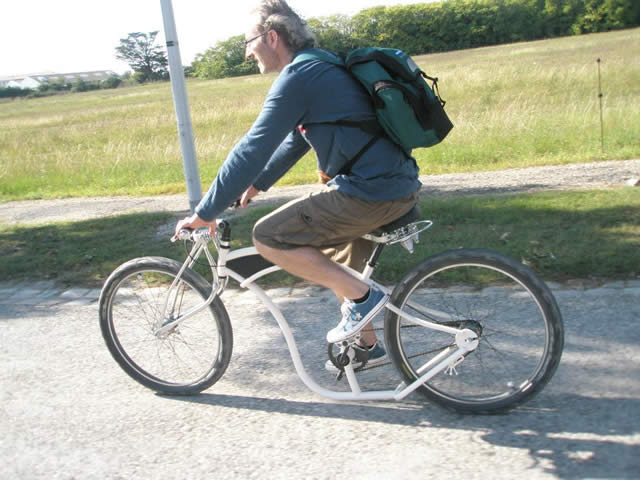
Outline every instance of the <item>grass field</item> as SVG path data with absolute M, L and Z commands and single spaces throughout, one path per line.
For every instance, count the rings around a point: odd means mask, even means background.
M 608 159 L 626 159 L 640 156 L 640 29 L 621 31 L 421 56 L 416 60 L 427 73 L 438 76 L 449 114 L 456 127 L 440 146 L 414 151 L 423 174 L 485 170 Z M 139 195 L 183 192 L 185 187 L 170 87 L 169 83 L 33 99 L 0 102 L 0 201 L 71 196 Z M 250 128 L 274 76 L 257 76 L 211 81 L 189 81 L 187 85 L 202 181 L 205 190 L 232 146 Z M 283 179 L 280 184 L 315 182 L 315 160 L 310 154 Z M 604 126 L 604 153 L 600 145 L 597 58 L 601 58 Z
M 488 248 L 502 252 L 529 265 L 546 280 L 564 281 L 570 279 L 637 279 L 640 275 L 640 188 L 625 187 L 621 188 L 590 191 L 451 198 L 423 198 L 420 209 L 434 221 L 434 226 L 423 234 L 414 254 L 410 255 L 399 246 L 389 247 L 383 255 L 376 278 L 385 283 L 394 283 L 413 266 L 435 253 L 460 247 Z M 181 245 L 169 243 L 166 225 L 174 225 L 176 220 L 170 214 L 154 212 L 82 221 L 30 226 L 0 226 L 0 279 L 22 280 L 51 279 L 64 284 L 99 286 L 116 266 L 134 257 L 155 255 L 184 260 L 185 252 Z M 251 238 L 251 229 L 256 220 L 270 210 L 263 208 L 250 208 L 243 214 L 232 218 L 234 248 L 249 246 Z M 269 284 L 290 284 L 300 281 L 280 273 L 269 279 Z M 206 274 L 206 268 L 197 267 L 202 274 Z

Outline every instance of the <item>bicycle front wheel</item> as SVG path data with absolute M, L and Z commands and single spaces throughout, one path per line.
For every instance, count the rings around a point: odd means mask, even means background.
M 132 260 L 118 267 L 106 281 L 101 293 L 99 306 L 100 324 L 102 334 L 111 354 L 127 374 L 146 387 L 165 394 L 194 394 L 208 388 L 222 376 L 230 360 L 232 349 L 232 332 L 227 311 L 218 297 L 210 305 L 171 329 L 160 334 L 157 330 L 193 307 L 200 305 L 209 297 L 211 287 L 204 278 L 187 267 L 177 285 L 173 283 L 181 267 L 179 263 L 170 259 L 157 257 L 145 257 Z
M 528 267 L 500 254 L 484 250 L 464 249 L 442 253 L 429 259 L 407 274 L 392 292 L 391 302 L 406 313 L 420 319 L 460 329 L 471 329 L 479 339 L 478 347 L 466 355 L 460 363 L 440 373 L 418 388 L 419 392 L 439 405 L 463 413 L 493 413 L 503 411 L 523 403 L 541 390 L 551 378 L 560 361 L 564 338 L 561 314 L 550 290 Z M 417 325 L 388 310 L 385 317 L 385 339 L 392 361 L 409 384 L 426 372 L 421 369 L 430 359 L 455 344 L 452 335 Z

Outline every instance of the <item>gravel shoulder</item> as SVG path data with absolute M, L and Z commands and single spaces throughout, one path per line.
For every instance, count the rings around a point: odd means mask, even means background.
M 421 194 L 427 196 L 467 195 L 517 193 L 551 190 L 567 190 L 611 187 L 624 185 L 628 181 L 640 177 L 640 158 L 631 160 L 598 162 L 566 165 L 522 168 L 497 171 L 459 174 L 425 175 L 419 177 L 423 185 Z M 112 197 L 19 201 L 0 203 L 0 223 L 13 224 L 27 224 L 83 220 L 127 213 L 156 211 L 187 212 L 189 203 L 186 194 L 145 197 L 116 196 Z M 255 198 L 255 205 L 266 205 L 283 202 L 319 189 L 321 185 L 304 185 L 289 187 L 275 187 Z

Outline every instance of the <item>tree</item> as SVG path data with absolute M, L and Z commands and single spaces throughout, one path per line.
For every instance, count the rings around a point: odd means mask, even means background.
M 192 65 L 192 70 L 194 75 L 199 78 L 209 79 L 229 77 L 253 74 L 259 72 L 256 62 L 245 58 L 245 40 L 243 35 L 232 37 L 225 41 L 218 42 L 215 47 L 209 49 L 202 54 L 198 54 Z
M 630 27 L 637 26 L 640 21 L 640 5 L 637 0 L 583 0 L 584 6 L 584 11 L 577 19 L 572 28 L 575 34 L 597 32 Z
M 115 49 L 117 53 L 116 57 L 121 60 L 126 61 L 136 74 L 136 79 L 141 82 L 168 79 L 168 60 L 166 55 L 161 46 L 154 45 L 158 31 L 154 31 L 147 33 L 137 32 L 129 33 L 127 38 L 120 39 L 120 45 Z
M 308 20 L 309 27 L 315 36 L 319 47 L 338 54 L 345 54 L 358 46 L 354 35 L 355 31 L 354 25 L 351 17 L 339 14 L 326 17 L 312 18 Z
M 101 82 L 101 87 L 105 89 L 117 88 L 122 82 L 121 78 L 120 78 L 116 76 L 111 76 Z
M 386 6 L 379 6 L 362 10 L 352 17 L 352 24 L 356 40 L 359 45 L 373 45 L 383 47 L 389 46 L 383 43 L 384 31 L 382 26 L 384 23 Z

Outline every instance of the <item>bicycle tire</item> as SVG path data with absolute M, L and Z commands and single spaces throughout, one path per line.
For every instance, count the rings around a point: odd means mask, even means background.
M 390 301 L 400 309 L 419 318 L 475 331 L 479 340 L 478 347 L 470 353 L 455 368 L 441 372 L 419 387 L 417 391 L 440 406 L 461 413 L 500 413 L 520 405 L 541 391 L 553 375 L 560 361 L 564 342 L 564 330 L 560 310 L 549 288 L 531 269 L 501 254 L 487 250 L 461 249 L 442 253 L 430 258 L 410 271 L 393 290 Z M 418 379 L 418 368 L 454 342 L 453 335 L 414 325 L 388 309 L 385 315 L 385 340 L 391 360 L 408 384 Z
M 107 346 L 112 356 L 127 374 L 142 385 L 163 394 L 184 395 L 196 394 L 208 388 L 221 378 L 229 363 L 233 346 L 233 335 L 227 311 L 219 298 L 215 298 L 209 306 L 183 322 L 165 335 L 158 336 L 153 333 L 165 304 L 166 292 L 181 268 L 181 264 L 173 260 L 160 257 L 143 257 L 126 262 L 117 268 L 106 281 L 100 295 L 99 306 L 100 327 Z M 183 311 L 204 301 L 209 297 L 211 286 L 201 275 L 188 268 L 182 274 L 180 285 L 176 289 L 175 302 L 169 302 L 176 309 Z

